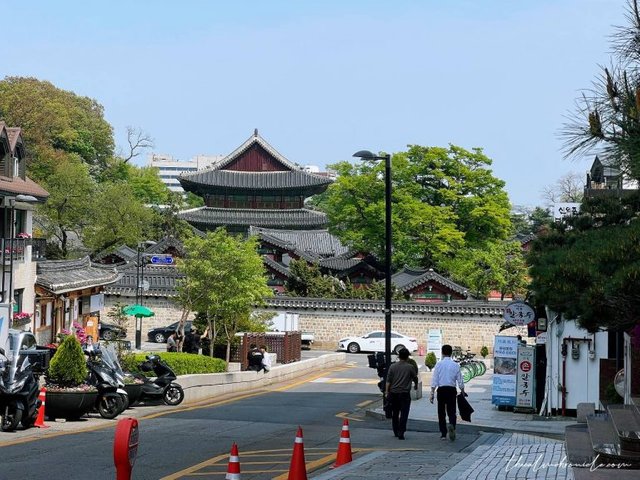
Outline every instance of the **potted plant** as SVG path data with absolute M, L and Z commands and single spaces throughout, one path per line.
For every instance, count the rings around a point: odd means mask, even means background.
M 45 387 L 47 391 L 45 414 L 51 418 L 61 417 L 69 419 L 76 419 L 87 413 L 94 406 L 97 396 L 96 388 L 87 384 L 86 380 L 88 372 L 85 358 L 81 345 L 75 335 L 67 335 L 59 346 L 50 362 L 48 371 L 45 377 L 46 381 Z
M 489 352 L 488 347 L 485 345 L 481 347 L 480 354 L 483 358 L 484 359 L 485 359 Z
M 435 366 L 437 362 L 437 360 L 436 356 L 434 352 L 428 352 L 428 353 L 425 358 L 425 366 L 430 370 L 432 370 Z
M 30 323 L 31 321 L 31 316 L 29 313 L 25 312 L 18 312 L 13 315 L 13 322 L 12 320 L 13 327 L 21 327 Z

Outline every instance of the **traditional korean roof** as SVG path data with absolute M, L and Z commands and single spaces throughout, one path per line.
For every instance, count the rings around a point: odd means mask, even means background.
M 176 238 L 172 236 L 166 236 L 156 243 L 145 249 L 144 253 L 153 254 L 157 254 L 166 252 L 168 250 L 173 249 L 183 257 L 185 253 L 184 246 L 181 241 Z
M 264 264 L 268 267 L 283 275 L 288 278 L 290 274 L 289 268 L 285 265 L 281 263 L 276 261 L 265 255 L 262 258 Z
M 88 256 L 75 260 L 42 261 L 37 263 L 37 270 L 36 285 L 50 291 L 55 294 L 60 294 L 81 289 L 106 285 L 110 284 L 118 280 L 118 273 L 115 268 L 108 268 L 98 265 L 92 264 Z
M 115 256 L 121 259 L 121 263 L 125 263 L 128 261 L 136 258 L 137 254 L 136 250 L 126 245 L 123 245 L 115 249 L 106 249 L 99 253 L 94 257 L 94 261 L 98 263 L 102 263 L 101 260 L 105 259 L 110 256 Z
M 288 160 L 276 150 L 258 134 L 257 128 L 251 137 L 231 153 L 206 169 L 193 172 L 184 172 L 179 176 L 179 180 L 184 190 L 199 193 L 204 193 L 219 190 L 225 191 L 232 190 L 239 192 L 246 191 L 285 191 L 298 190 L 310 195 L 324 191 L 333 180 L 327 177 L 305 172 L 299 165 Z M 260 147 L 281 167 L 275 170 L 261 171 L 246 171 L 227 168 L 246 153 L 250 148 Z
M 184 173 L 179 179 L 183 189 L 190 191 L 197 190 L 197 185 L 203 185 L 238 191 L 255 191 L 260 190 L 277 192 L 295 189 L 303 189 L 309 194 L 322 193 L 333 180 L 327 177 L 323 177 L 300 170 L 289 171 L 256 172 L 206 169 L 201 171 Z
M 340 240 L 325 229 L 315 230 L 294 230 L 276 229 L 252 226 L 249 230 L 249 235 L 257 235 L 261 241 L 271 244 L 290 251 L 298 251 L 310 254 L 315 257 L 321 257 L 325 258 L 346 255 L 352 256 L 349 248 L 343 245 Z
M 126 297 L 135 297 L 137 279 L 143 280 L 149 283 L 149 289 L 142 292 L 144 297 L 172 297 L 177 294 L 176 287 L 178 281 L 183 277 L 174 265 L 164 265 L 146 264 L 144 268 L 144 273 L 137 271 L 136 263 L 129 263 L 117 268 L 120 275 L 119 279 L 105 289 L 105 294 L 110 295 L 116 295 Z
M 255 145 L 258 145 L 268 152 L 274 159 L 290 170 L 300 170 L 301 166 L 288 160 L 273 147 L 259 134 L 257 129 L 255 129 L 253 135 L 246 140 L 243 144 L 238 147 L 231 153 L 212 166 L 212 168 L 222 169 L 230 164 L 237 159 L 248 150 Z
M 420 269 L 413 269 L 406 267 L 404 269 L 392 276 L 392 283 L 403 293 L 411 290 L 429 281 L 435 282 L 453 291 L 465 296 L 468 296 L 468 289 L 446 278 L 430 269 L 426 270 Z
M 252 226 L 291 228 L 321 228 L 327 225 L 326 214 L 306 209 L 284 209 L 280 210 L 266 209 L 239 209 L 204 207 L 179 212 L 178 217 L 192 224 L 197 228 L 208 230 L 222 226 L 233 227 L 247 229 Z

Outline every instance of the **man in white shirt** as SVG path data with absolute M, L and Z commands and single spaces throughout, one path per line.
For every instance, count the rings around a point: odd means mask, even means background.
M 448 431 L 450 440 L 454 442 L 456 435 L 455 429 L 456 425 L 456 398 L 457 394 L 456 383 L 459 387 L 463 395 L 464 393 L 464 385 L 459 364 L 455 362 L 451 359 L 452 351 L 451 345 L 443 345 L 441 350 L 443 358 L 436 364 L 432 377 L 430 401 L 433 405 L 435 391 L 437 390 L 439 428 L 441 433 L 441 440 L 446 440 Z M 447 430 L 446 417 L 449 416 L 449 425 Z

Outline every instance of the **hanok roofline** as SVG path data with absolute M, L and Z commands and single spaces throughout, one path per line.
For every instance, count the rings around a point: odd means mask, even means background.
M 420 286 L 430 282 L 434 282 L 441 285 L 447 289 L 460 295 L 466 299 L 469 295 L 468 289 L 437 273 L 432 269 L 419 269 L 404 267 L 403 269 L 392 276 L 392 283 L 403 293 L 407 293 L 415 289 Z
M 119 274 L 115 268 L 109 268 L 94 264 L 93 265 L 88 256 L 79 259 L 71 260 L 41 261 L 37 263 L 37 272 L 36 285 L 55 294 L 60 294 L 81 289 L 106 285 L 116 282 L 119 278 Z

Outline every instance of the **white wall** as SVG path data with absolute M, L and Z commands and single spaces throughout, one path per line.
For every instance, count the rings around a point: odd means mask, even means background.
M 563 380 L 563 357 L 561 353 L 562 340 L 569 337 L 591 340 L 590 345 L 587 341 L 575 342 L 579 349 L 580 355 L 578 360 L 572 359 L 571 341 L 566 341 L 568 345 L 566 359 L 565 381 L 566 395 L 565 409 L 576 409 L 578 404 L 585 402 L 594 403 L 597 409 L 603 408 L 599 402 L 599 364 L 601 358 L 608 358 L 608 332 L 590 334 L 585 330 L 577 326 L 574 320 L 549 321 L 546 347 L 547 361 L 547 379 L 546 386 L 549 409 L 557 409 L 561 414 L 562 406 L 562 396 L 560 388 Z M 594 358 L 589 358 L 589 349 L 594 350 L 595 354 Z

